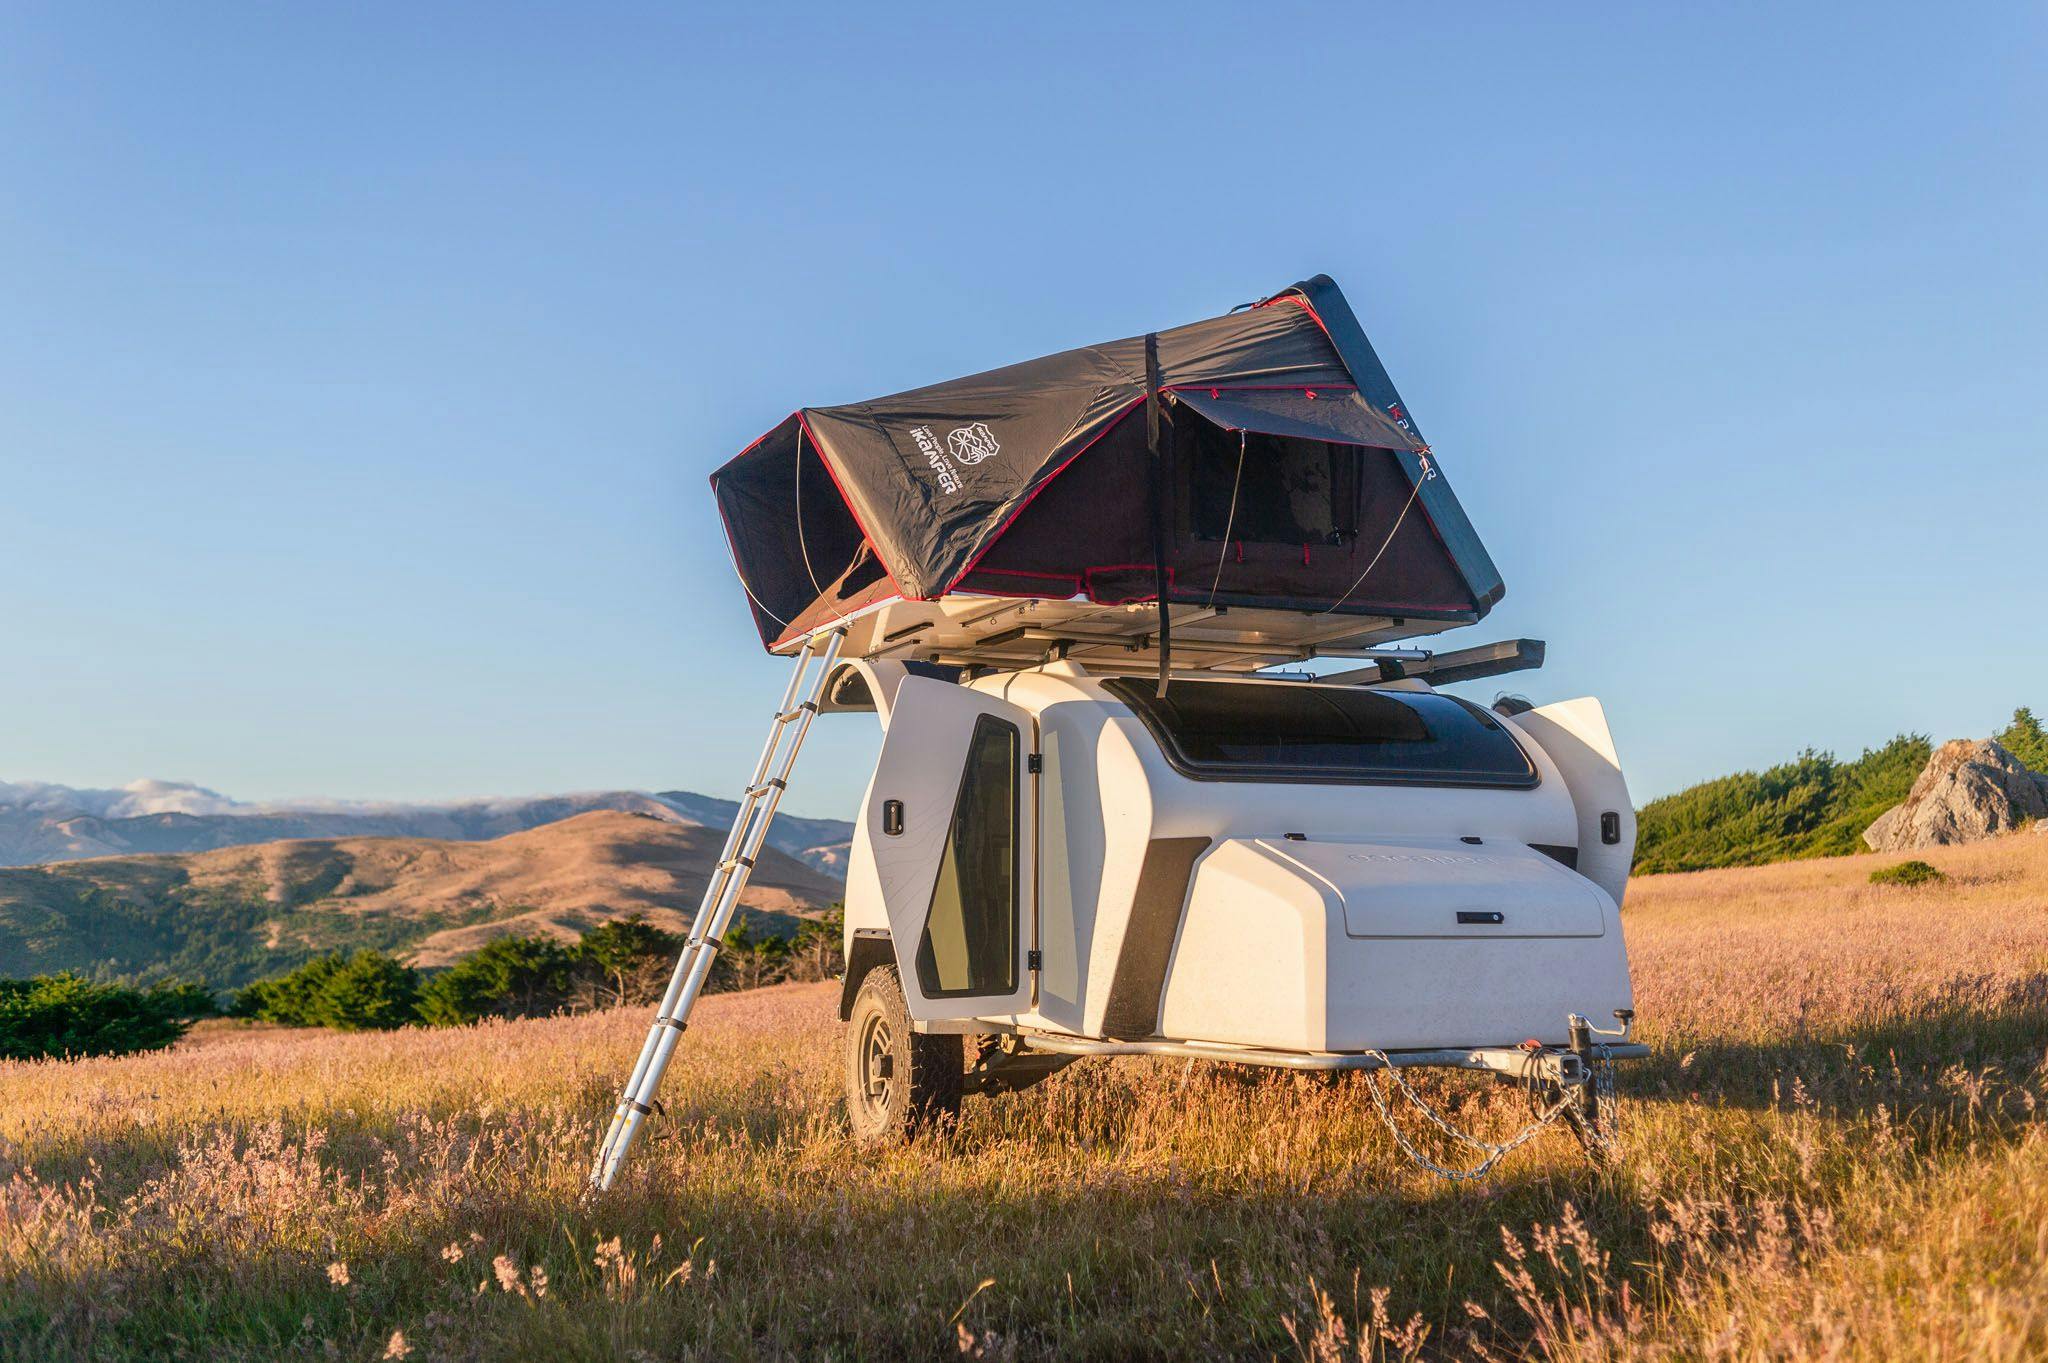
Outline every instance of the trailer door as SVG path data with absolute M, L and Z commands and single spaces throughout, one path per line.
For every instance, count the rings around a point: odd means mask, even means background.
M 1027 954 L 1034 943 L 1035 787 L 1026 758 L 1036 751 L 1035 721 L 1027 711 L 997 698 L 955 683 L 910 675 L 899 684 L 863 821 L 911 1016 L 919 1022 L 1006 1015 L 1028 1011 L 1033 982 Z

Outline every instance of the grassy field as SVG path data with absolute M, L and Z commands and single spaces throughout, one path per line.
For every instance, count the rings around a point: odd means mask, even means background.
M 592 1143 L 646 1024 L 639 1011 L 446 1031 L 347 1036 L 208 1028 L 172 1053 L 118 1060 L 0 1065 L 0 1355 L 9 1358 L 989 1358 L 1384 1357 L 2025 1359 L 2048 1354 L 2048 834 L 1929 854 L 1951 880 L 1914 890 L 1867 886 L 1873 856 L 1654 878 L 1635 884 L 1627 916 L 1644 1035 L 1658 1055 L 1628 1070 L 1620 1152 L 1596 1170 L 1561 1132 L 1539 1136 L 1481 1185 L 1444 1185 L 1402 1161 L 1359 1086 L 1158 1060 L 1079 1065 L 1029 1093 L 971 1104 L 956 1134 L 876 1157 L 855 1151 L 840 1131 L 834 986 L 791 986 L 707 1000 L 666 1089 L 672 1112 L 612 1196 L 582 1193 Z M 1428 1084 L 1470 1127 L 1502 1133 L 1519 1123 L 1520 1094 L 1453 1075 Z

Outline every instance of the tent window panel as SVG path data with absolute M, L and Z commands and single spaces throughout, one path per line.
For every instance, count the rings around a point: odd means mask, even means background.
M 1193 533 L 1198 540 L 1219 541 L 1225 538 L 1250 543 L 1349 545 L 1356 540 L 1363 449 L 1353 446 L 1249 432 L 1244 435 L 1241 478 L 1239 433 L 1200 424 L 1187 450 Z
M 917 966 L 921 988 L 928 997 L 1009 994 L 1017 988 L 1019 792 L 1020 736 L 1016 726 L 984 715 L 976 722 L 932 901 L 918 947 Z

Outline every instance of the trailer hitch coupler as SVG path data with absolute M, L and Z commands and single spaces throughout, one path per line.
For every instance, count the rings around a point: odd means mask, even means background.
M 1583 1069 L 1590 1077 L 1594 1061 L 1592 1031 L 1589 1021 L 1580 1014 L 1569 1014 L 1569 1045 Z M 1597 1086 L 1589 1081 L 1581 1088 L 1580 1111 L 1590 1130 L 1598 1120 L 1598 1101 Z

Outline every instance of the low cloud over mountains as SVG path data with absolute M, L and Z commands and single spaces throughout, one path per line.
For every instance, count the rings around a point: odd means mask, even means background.
M 46 782 L 0 782 L 0 810 L 71 816 L 81 814 L 102 818 L 121 818 L 170 813 L 201 816 L 259 811 L 263 807 L 240 802 L 193 783 L 143 779 L 118 789 L 84 789 Z

